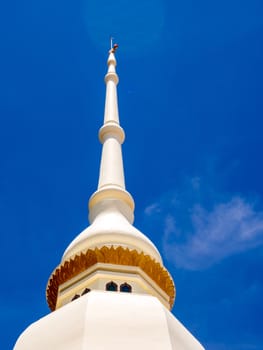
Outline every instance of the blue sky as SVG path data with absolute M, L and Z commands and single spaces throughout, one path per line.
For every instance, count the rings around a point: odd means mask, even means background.
M 31 323 L 49 312 L 45 299 L 45 287 L 52 270 L 57 266 L 65 249 L 74 237 L 87 226 L 87 203 L 97 184 L 101 148 L 96 136 L 103 119 L 105 88 L 103 83 L 110 35 L 114 36 L 120 47 L 117 54 L 119 77 L 119 104 L 121 123 L 126 132 L 126 141 L 123 147 L 127 188 L 136 201 L 135 225 L 157 245 L 177 285 L 177 297 L 173 312 L 202 343 L 208 350 L 261 350 L 263 345 L 262 321 L 263 269 L 263 190 L 262 138 L 263 24 L 263 5 L 261 0 L 182 1 L 160 0 L 75 1 L 25 0 L 1 5 L 0 108 L 0 208 L 2 265 L 0 311 L 1 349 L 11 349 L 20 333 Z

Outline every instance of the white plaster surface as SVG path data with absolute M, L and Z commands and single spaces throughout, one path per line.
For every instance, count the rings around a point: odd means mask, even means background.
M 113 202 L 108 201 L 108 207 L 106 202 L 99 204 L 102 206 L 101 211 L 96 217 L 92 224 L 78 235 L 72 242 L 66 250 L 63 256 L 62 261 L 69 259 L 69 257 L 82 251 L 91 248 L 100 247 L 105 245 L 109 246 L 113 245 L 118 246 L 123 246 L 124 248 L 135 249 L 139 252 L 143 251 L 145 254 L 149 255 L 162 264 L 162 260 L 157 248 L 155 246 L 146 236 L 129 223 L 127 219 L 122 214 Z
M 121 187 L 121 188 L 125 189 L 124 177 L 123 166 L 121 144 L 113 137 L 109 137 L 111 138 L 106 139 L 103 146 L 101 162 L 100 173 L 99 183 L 98 188 L 102 187 L 109 184 Z
M 200 350 L 204 349 L 201 345 L 171 313 L 162 305 L 158 299 L 152 296 L 126 293 L 95 291 L 91 292 L 70 303 L 32 324 L 19 338 L 13 350 L 106 350 L 138 350 L 142 349 L 161 350 Z

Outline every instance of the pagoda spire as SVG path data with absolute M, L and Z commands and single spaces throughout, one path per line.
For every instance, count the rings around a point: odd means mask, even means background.
M 115 44 L 110 50 L 107 62 L 108 68 L 105 78 L 106 90 L 106 94 L 104 116 L 104 122 L 99 131 L 99 139 L 102 144 L 102 151 L 98 187 L 96 192 L 91 197 L 89 203 L 89 217 L 91 224 L 98 211 L 98 205 L 104 208 L 105 201 L 118 201 L 120 209 L 125 206 L 122 211 L 130 223 L 133 223 L 134 217 L 134 201 L 131 195 L 125 190 L 125 182 L 122 153 L 122 145 L 125 139 L 125 133 L 119 122 L 117 87 L 119 80 L 116 70 L 116 63 L 115 52 L 118 46 Z M 97 209 L 93 210 L 95 206 Z
M 64 253 L 62 260 L 63 262 L 88 249 L 93 249 L 105 246 L 110 247 L 123 247 L 140 252 L 144 252 L 162 264 L 162 260 L 158 250 L 150 240 L 141 232 L 133 226 L 134 218 L 134 201 L 130 193 L 126 190 L 123 164 L 122 147 L 125 137 L 124 129 L 120 126 L 118 108 L 117 87 L 119 80 L 116 70 L 116 63 L 115 52 L 118 46 L 115 43 L 110 49 L 107 64 L 108 68 L 105 76 L 106 92 L 103 124 L 99 131 L 99 139 L 102 144 L 102 150 L 99 175 L 98 186 L 96 190 L 89 199 L 89 218 L 90 226 L 83 231 L 73 240 Z

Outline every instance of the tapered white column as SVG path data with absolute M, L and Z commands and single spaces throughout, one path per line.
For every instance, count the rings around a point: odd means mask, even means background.
M 129 222 L 133 222 L 134 201 L 132 197 L 125 189 L 125 183 L 122 153 L 122 144 L 125 138 L 125 134 L 119 123 L 118 105 L 117 92 L 118 76 L 115 69 L 116 65 L 116 61 L 114 53 L 110 52 L 107 63 L 108 65 L 108 70 L 105 77 L 106 89 L 106 93 L 104 117 L 104 123 L 99 132 L 99 138 L 103 146 L 102 151 L 98 189 L 92 196 L 89 201 L 90 221 L 92 222 L 99 213 L 110 206 L 116 208 L 127 218 Z
M 105 111 L 104 112 L 104 124 L 111 121 L 119 124 L 118 106 L 117 91 L 117 85 L 119 81 L 119 79 L 115 69 L 117 63 L 115 57 L 113 53 L 110 53 L 108 59 L 107 63 L 108 65 L 108 71 L 105 77 L 106 89 Z

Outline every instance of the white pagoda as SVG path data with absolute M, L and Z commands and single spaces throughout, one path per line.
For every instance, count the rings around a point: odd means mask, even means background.
M 99 138 L 102 144 L 102 153 L 98 186 L 97 190 L 89 199 L 89 217 L 90 225 L 76 237 L 66 250 L 61 261 L 52 274 L 48 282 L 46 293 L 48 304 L 52 312 L 31 325 L 21 335 L 14 346 L 15 350 L 133 350 L 147 349 L 158 350 L 200 350 L 204 348 L 174 316 L 170 311 L 175 300 L 175 286 L 171 276 L 164 266 L 158 249 L 145 235 L 133 226 L 134 216 L 134 200 L 125 187 L 122 153 L 122 146 L 125 136 L 124 131 L 119 123 L 117 92 L 118 77 L 115 70 L 116 65 L 115 48 L 110 50 L 108 61 L 108 70 L 105 77 L 106 91 L 104 122 L 99 131 Z

